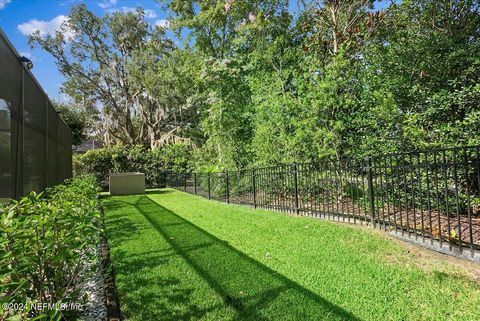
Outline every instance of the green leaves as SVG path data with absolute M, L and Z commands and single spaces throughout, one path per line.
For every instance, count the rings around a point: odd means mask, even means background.
M 92 255 L 83 255 L 83 252 L 98 246 L 100 229 L 98 223 L 100 219 L 96 182 L 92 176 L 81 177 L 49 189 L 44 193 L 32 193 L 18 201 L 13 201 L 0 214 L 0 303 L 15 303 L 36 302 L 49 303 L 71 301 L 78 301 L 75 286 L 79 279 L 78 267 L 95 259 Z M 58 318 L 59 311 L 50 311 L 46 314 L 40 313 L 46 311 L 31 311 L 29 316 L 44 320 Z M 23 319 L 27 317 L 28 310 L 3 311 L 0 315 L 11 319 L 17 317 Z
M 283 0 L 258 1 L 192 0 L 159 0 L 169 12 L 169 28 L 184 42 L 182 47 L 162 29 L 148 26 L 140 9 L 128 14 L 118 13 L 98 18 L 83 5 L 74 6 L 67 26 L 74 30 L 76 36 L 69 49 L 61 35 L 44 38 L 37 35 L 32 39 L 53 55 L 68 78 L 64 90 L 91 110 L 102 104 L 94 132 L 100 133 L 108 146 L 119 142 L 132 146 L 132 150 L 115 153 L 101 152 L 80 157 L 77 164 L 88 172 L 97 172 L 104 182 L 109 171 L 119 171 L 130 168 L 146 171 L 148 184 L 156 180 L 150 169 L 161 165 L 135 144 L 147 145 L 152 149 L 179 143 L 200 147 L 192 155 L 197 170 L 218 170 L 294 161 L 315 161 L 323 157 L 347 158 L 423 148 L 479 144 L 480 53 L 480 14 L 477 0 L 407 0 L 388 5 L 384 11 L 375 12 L 375 1 L 306 1 L 295 11 Z M 180 152 L 177 161 L 172 153 L 167 161 L 176 168 L 185 169 L 185 155 Z M 73 114 L 71 126 L 82 126 Z M 148 159 L 142 163 L 138 155 Z
M 150 150 L 140 145 L 129 146 L 117 145 L 95 150 L 88 151 L 87 153 L 74 156 L 74 169 L 75 175 L 86 175 L 91 174 L 95 176 L 97 182 L 105 190 L 108 186 L 108 173 L 133 172 L 137 171 L 145 173 L 147 186 L 156 188 L 162 171 L 184 172 L 191 169 L 192 161 L 192 147 L 188 144 L 177 144 L 167 145 L 162 148 Z

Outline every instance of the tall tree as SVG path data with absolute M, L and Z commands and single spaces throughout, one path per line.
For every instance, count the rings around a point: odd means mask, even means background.
M 250 73 L 247 67 L 250 53 L 265 39 L 271 38 L 271 34 L 262 32 L 264 25 L 286 10 L 286 1 L 279 0 L 263 1 L 254 0 L 246 1 L 220 1 L 216 0 L 182 1 L 173 0 L 162 2 L 172 12 L 171 27 L 180 35 L 187 32 L 187 44 L 193 41 L 193 46 L 196 53 L 202 60 L 202 69 L 200 75 L 200 82 L 201 89 L 199 97 L 203 98 L 204 104 L 201 110 L 201 126 L 205 139 L 205 149 L 216 155 L 216 162 L 219 168 L 239 168 L 248 165 L 251 159 L 250 146 L 253 135 L 253 113 L 250 89 L 248 83 L 248 77 Z
M 203 143 L 201 131 L 199 129 L 199 111 L 204 104 L 199 95 L 201 60 L 189 49 L 182 50 L 178 49 L 169 50 L 167 54 L 159 54 L 157 46 L 149 46 L 137 53 L 135 57 L 129 65 L 129 69 L 133 87 L 143 91 L 143 95 L 137 97 L 139 102 L 142 124 L 140 135 L 144 140 L 149 141 L 152 148 L 160 147 L 166 144 L 177 143 L 186 143 L 196 145 Z
M 431 146 L 450 146 L 466 144 L 479 144 L 480 120 L 480 31 L 480 6 L 478 1 L 470 0 L 406 0 L 400 4 L 391 6 L 387 11 L 386 22 L 381 31 L 381 37 L 371 44 L 365 58 L 379 80 L 375 88 L 387 95 L 391 94 L 400 111 L 402 118 L 398 124 L 403 130 L 395 143 L 402 149 L 425 148 Z M 373 86 L 372 79 L 365 79 L 365 83 Z
M 255 20 L 259 15 L 265 17 L 273 17 L 287 6 L 288 1 L 284 0 L 245 0 L 241 1 L 229 0 L 158 0 L 162 5 L 172 13 L 170 24 L 171 28 L 177 32 L 177 35 L 181 36 L 183 31 L 187 32 L 186 42 L 194 41 L 195 48 L 207 56 L 221 59 L 229 57 L 233 54 L 235 41 L 241 28 L 246 22 Z
M 67 78 L 63 90 L 78 102 L 90 101 L 101 109 L 101 128 L 106 144 L 120 142 L 128 144 L 142 143 L 154 147 L 164 140 L 163 134 L 167 133 L 171 136 L 170 129 L 164 127 L 159 118 L 166 117 L 165 106 L 159 105 L 153 97 L 145 92 L 144 83 L 137 80 L 138 70 L 129 66 L 139 62 L 138 56 L 145 57 L 146 51 L 155 55 L 154 63 L 166 56 L 173 47 L 172 41 L 166 38 L 164 30 L 150 27 L 144 20 L 144 12 L 140 7 L 134 12 L 124 13 L 118 12 L 102 17 L 96 16 L 82 4 L 72 8 L 68 19 L 56 34 L 44 37 L 38 32 L 32 35 L 30 39 L 31 43 L 39 45 L 55 58 L 58 68 Z M 139 68 L 146 66 L 142 63 Z

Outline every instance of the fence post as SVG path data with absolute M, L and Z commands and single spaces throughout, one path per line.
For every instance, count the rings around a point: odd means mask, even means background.
M 297 165 L 295 161 L 293 164 L 294 186 L 295 198 L 295 207 L 294 209 L 296 214 L 298 215 L 299 213 L 299 208 L 298 189 L 298 182 Z
M 211 197 L 211 187 L 210 178 L 211 174 L 209 172 L 208 174 L 208 199 L 212 198 Z
M 367 167 L 368 191 L 371 216 L 371 222 L 374 228 L 375 226 L 376 228 L 375 213 L 374 192 L 373 187 L 372 163 L 372 159 L 369 155 L 366 159 L 367 163 Z
M 194 174 L 194 193 L 197 194 L 197 175 L 195 171 Z
M 186 193 L 187 189 L 187 175 L 189 174 L 185 173 L 184 176 L 184 190 Z
M 254 208 L 257 208 L 256 195 L 256 171 L 254 168 L 252 171 L 252 176 L 253 192 L 253 196 Z
M 229 178 L 228 171 L 225 172 L 226 182 L 226 199 L 228 205 L 229 203 Z

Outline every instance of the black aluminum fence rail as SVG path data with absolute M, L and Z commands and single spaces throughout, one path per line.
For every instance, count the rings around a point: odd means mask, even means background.
M 434 242 L 451 250 L 454 246 L 461 253 L 468 249 L 472 257 L 480 248 L 480 146 L 447 149 L 442 149 L 375 156 L 362 160 L 339 160 L 325 159 L 317 163 L 281 165 L 254 169 L 213 173 L 164 173 L 162 186 L 172 187 L 211 199 L 261 208 L 288 212 L 303 215 L 360 224 L 369 224 L 385 230 L 389 229 L 424 242 Z
M 19 55 L 0 29 L 0 199 L 18 198 L 32 191 L 43 191 L 46 187 L 55 185 L 72 176 L 72 138 L 71 131 L 53 107 L 46 94 L 31 73 L 20 61 Z

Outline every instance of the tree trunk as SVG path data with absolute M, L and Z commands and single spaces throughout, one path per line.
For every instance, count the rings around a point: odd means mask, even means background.
M 338 52 L 338 48 L 337 29 L 337 4 L 335 3 L 333 3 L 331 9 L 330 7 L 332 22 L 332 27 L 333 47 L 333 53 L 335 56 Z

